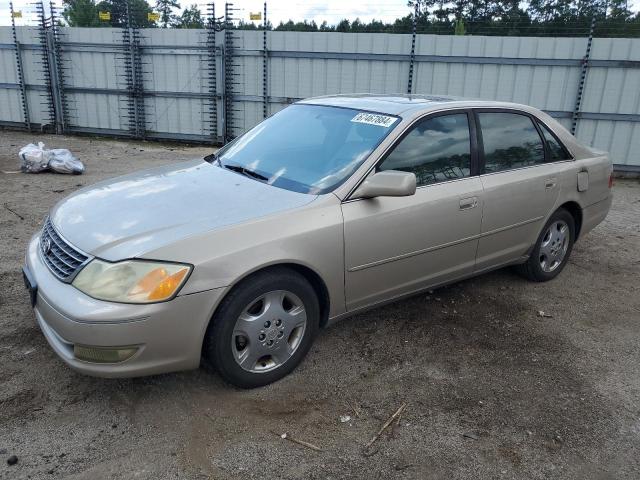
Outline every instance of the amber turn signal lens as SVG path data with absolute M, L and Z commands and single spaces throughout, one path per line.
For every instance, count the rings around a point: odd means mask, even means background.
M 132 294 L 136 294 L 144 292 L 150 292 L 169 275 L 164 267 L 160 267 L 153 270 L 148 273 L 140 280 L 138 282 L 131 292 Z
M 186 268 L 178 272 L 165 278 L 155 286 L 155 287 L 151 292 L 148 297 L 149 300 L 162 300 L 170 297 L 176 290 L 179 287 L 187 273 L 188 269 Z
M 185 267 L 177 272 L 170 274 L 165 267 L 159 267 L 152 270 L 139 280 L 135 286 L 130 290 L 129 295 L 133 297 L 138 297 L 143 296 L 149 301 L 158 301 L 165 300 L 171 297 L 181 284 L 189 269 Z

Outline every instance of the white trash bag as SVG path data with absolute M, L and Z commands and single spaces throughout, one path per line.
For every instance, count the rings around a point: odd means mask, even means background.
M 49 166 L 49 161 L 51 157 L 50 151 L 44 150 L 44 142 L 39 142 L 38 145 L 28 144 L 19 151 L 19 155 L 21 162 L 20 166 L 22 171 L 26 173 L 37 173 L 48 170 Z
M 38 173 L 49 169 L 55 172 L 69 174 L 79 174 L 83 173 L 85 168 L 82 162 L 78 159 L 67 149 L 55 149 L 49 150 L 44 148 L 45 146 L 43 142 L 39 142 L 38 145 L 28 144 L 19 151 L 19 155 L 21 162 L 20 166 L 22 171 L 26 173 Z
M 58 173 L 62 173 L 78 175 L 83 173 L 85 168 L 82 162 L 78 159 L 67 149 L 52 149 L 50 151 L 52 155 L 49 161 L 49 167 L 54 171 Z

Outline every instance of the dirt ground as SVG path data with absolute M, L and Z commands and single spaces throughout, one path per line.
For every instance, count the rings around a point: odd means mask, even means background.
M 640 183 L 632 180 L 617 181 L 613 208 L 606 221 L 577 243 L 569 265 L 557 280 L 543 284 L 529 283 L 506 269 L 362 314 L 324 330 L 301 367 L 284 380 L 265 388 L 245 392 L 225 385 L 214 373 L 201 370 L 130 380 L 97 379 L 76 374 L 55 357 L 35 323 L 20 272 L 26 243 L 50 207 L 78 187 L 133 170 L 203 155 L 209 148 L 51 136 L 43 137 L 49 147 L 68 147 L 87 164 L 85 176 L 0 174 L 0 478 L 141 479 L 352 478 L 461 479 L 465 478 L 606 479 L 640 478 Z M 0 171 L 16 171 L 18 147 L 42 137 L 0 131 Z M 401 419 L 368 450 L 364 448 L 386 419 L 406 401 Z M 319 452 L 278 437 L 284 433 L 322 448 Z M 10 455 L 18 456 L 18 464 L 7 465 Z

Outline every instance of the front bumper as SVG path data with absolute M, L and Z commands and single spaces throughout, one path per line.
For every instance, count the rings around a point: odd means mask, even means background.
M 216 289 L 177 297 L 170 301 L 153 304 L 139 305 L 112 303 L 94 299 L 56 278 L 42 261 L 38 249 L 39 235 L 34 235 L 29 244 L 26 257 L 26 268 L 37 287 L 34 309 L 36 320 L 50 345 L 62 360 L 74 369 L 82 373 L 102 377 L 134 377 L 196 368 L 200 365 L 201 348 L 207 325 L 225 289 Z M 93 363 L 74 358 L 74 344 L 95 347 L 120 347 L 135 346 L 139 347 L 134 356 L 120 363 Z

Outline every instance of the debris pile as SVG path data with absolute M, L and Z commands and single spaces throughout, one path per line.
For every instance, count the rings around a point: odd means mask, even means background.
M 29 144 L 20 149 L 19 154 L 21 171 L 25 173 L 38 173 L 50 170 L 58 173 L 73 174 L 82 174 L 85 168 L 83 163 L 77 158 L 67 149 L 45 149 L 45 144 L 39 141 L 38 145 L 33 144 Z

